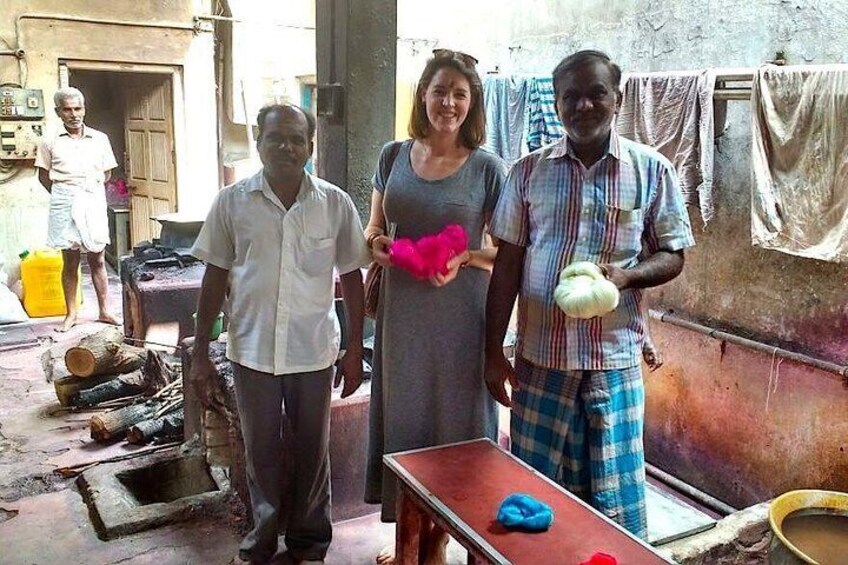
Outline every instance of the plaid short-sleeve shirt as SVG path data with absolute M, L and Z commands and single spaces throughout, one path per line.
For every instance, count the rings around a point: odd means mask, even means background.
M 535 365 L 560 370 L 604 370 L 631 367 L 638 364 L 643 334 L 640 291 L 635 289 L 622 290 L 619 308 L 607 315 L 586 320 L 569 318 L 556 305 L 553 295 L 561 269 L 575 261 L 609 263 L 627 269 L 659 250 L 676 251 L 695 245 L 676 173 L 670 162 L 650 147 L 620 138 L 613 130 L 606 154 L 588 170 L 576 157 L 565 137 L 556 144 L 542 148 L 519 160 L 511 170 L 496 208 L 490 231 L 495 238 L 526 248 L 519 299 L 517 354 Z

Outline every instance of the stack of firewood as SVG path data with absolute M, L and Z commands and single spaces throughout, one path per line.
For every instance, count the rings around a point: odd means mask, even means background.
M 123 334 L 118 328 L 110 327 L 80 340 L 79 344 L 67 350 L 62 360 L 56 355 L 45 356 L 50 363 L 56 364 L 63 361 L 69 375 L 53 380 L 57 398 L 62 406 L 74 411 L 91 410 L 99 411 L 90 421 L 91 438 L 97 441 L 110 441 L 125 438 L 131 443 L 142 444 L 150 441 L 181 437 L 183 425 L 183 405 L 182 380 L 177 371 L 156 351 L 125 344 Z M 61 369 L 51 366 L 51 374 L 61 373 Z

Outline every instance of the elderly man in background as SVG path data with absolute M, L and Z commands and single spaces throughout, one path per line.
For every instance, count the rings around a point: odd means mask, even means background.
M 78 313 L 75 299 L 81 253 L 85 251 L 97 297 L 99 310 L 98 321 L 116 325 L 121 322 L 110 313 L 108 305 L 108 286 L 104 258 L 104 250 L 109 241 L 107 209 L 104 183 L 110 178 L 111 170 L 118 167 L 107 135 L 84 124 L 85 110 L 84 96 L 77 88 L 67 87 L 57 91 L 54 96 L 55 110 L 64 127 L 52 136 L 45 136 L 38 146 L 35 165 L 38 169 L 38 179 L 51 195 L 48 225 L 48 246 L 62 249 L 63 259 L 62 282 L 67 314 L 59 331 L 67 331 L 76 324 Z

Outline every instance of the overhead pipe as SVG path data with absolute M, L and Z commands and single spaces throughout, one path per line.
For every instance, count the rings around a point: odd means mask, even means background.
M 709 336 L 715 339 L 731 343 L 754 350 L 816 368 L 838 376 L 848 385 L 848 366 L 835 363 L 788 350 L 746 338 L 682 318 L 670 312 L 661 311 L 650 309 L 648 313 L 650 318 L 667 323 Z
M 261 24 L 266 25 L 270 23 L 272 26 L 305 31 L 314 31 L 317 29 L 313 26 L 305 26 L 288 24 L 272 21 L 268 22 L 267 20 L 253 20 L 241 19 L 229 16 L 211 15 L 200 15 L 194 17 L 198 20 L 219 21 L 232 23 L 249 24 Z

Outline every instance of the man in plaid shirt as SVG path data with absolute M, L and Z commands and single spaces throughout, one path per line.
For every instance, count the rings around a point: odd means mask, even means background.
M 511 436 L 513 453 L 582 498 L 640 538 L 647 538 L 643 439 L 644 393 L 640 363 L 644 329 L 640 289 L 661 285 L 679 275 L 684 265 L 684 249 L 695 244 L 674 166 L 654 149 L 619 137 L 611 126 L 621 101 L 619 86 L 622 71 L 604 53 L 582 50 L 562 60 L 553 73 L 557 112 L 566 130 L 566 137 L 523 158 L 513 166 L 495 211 L 490 233 L 501 242 L 487 296 L 486 381 L 490 392 L 500 403 L 512 407 Z M 584 320 L 567 317 L 555 304 L 553 294 L 561 269 L 576 261 L 594 261 L 621 292 L 619 307 L 607 315 Z M 514 369 L 503 355 L 502 343 L 516 295 L 519 299 L 518 338 Z M 511 400 L 504 386 L 508 379 L 513 389 Z

